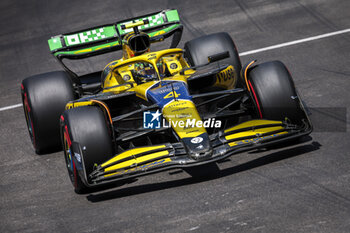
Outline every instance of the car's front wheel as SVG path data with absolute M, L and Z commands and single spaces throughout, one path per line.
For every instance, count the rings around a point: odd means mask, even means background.
M 269 62 L 263 63 L 250 68 L 248 76 L 248 83 L 253 101 L 256 105 L 258 117 L 271 120 L 287 120 L 294 124 L 300 125 L 302 123 L 302 119 L 306 119 L 306 114 L 302 106 L 300 98 L 297 94 L 292 77 L 284 64 L 279 61 L 273 61 Z
M 66 110 L 61 117 L 61 132 L 62 142 L 64 150 L 64 154 L 69 176 L 76 192 L 81 193 L 88 191 L 88 186 L 89 180 L 88 176 L 93 170 L 94 166 L 101 164 L 111 157 L 114 153 L 114 149 L 110 129 L 107 123 L 106 118 L 103 112 L 99 107 L 93 106 L 85 106 Z M 72 147 L 73 142 L 80 144 L 79 145 L 82 150 L 82 154 L 74 154 Z

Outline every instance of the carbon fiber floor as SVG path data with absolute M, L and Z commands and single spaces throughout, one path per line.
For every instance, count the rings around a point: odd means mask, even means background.
M 281 60 L 288 66 L 305 101 L 312 109 L 316 130 L 300 144 L 264 151 L 244 153 L 207 170 L 207 175 L 194 179 L 184 172 L 166 172 L 141 178 L 136 182 L 123 186 L 100 191 L 87 195 L 78 195 L 74 193 L 67 174 L 62 153 L 56 153 L 39 156 L 34 153 L 27 134 L 22 108 L 0 111 L 0 232 L 186 232 L 350 232 L 350 181 L 349 134 L 350 80 L 350 33 L 345 33 L 329 37 L 251 54 L 242 57 L 243 64 L 255 58 L 259 61 Z M 277 0 L 193 1 L 86 1 L 2 0 L 0 6 L 0 108 L 20 103 L 20 81 L 26 77 L 34 74 L 62 69 L 49 52 L 46 41 L 50 36 L 169 8 L 178 8 L 185 28 L 181 45 L 186 41 L 201 35 L 225 30 L 231 34 L 240 52 L 245 52 L 269 46 L 350 28 L 350 2 L 346 0 L 306 0 L 284 1 Z M 73 65 L 82 72 L 100 68 L 119 54 L 112 55 Z

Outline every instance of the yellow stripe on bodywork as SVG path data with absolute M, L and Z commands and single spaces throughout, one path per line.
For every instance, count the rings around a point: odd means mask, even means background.
M 288 133 L 287 131 L 283 131 L 285 132 L 281 132 L 269 135 L 268 136 L 258 137 L 250 139 L 241 140 L 229 143 L 228 145 L 232 147 L 235 146 L 247 143 L 250 143 L 255 141 L 256 142 L 270 138 L 272 138 L 276 136 Z
M 249 127 L 264 125 L 269 124 L 282 124 L 282 122 L 280 121 L 264 120 L 260 120 L 261 119 L 257 120 L 252 120 L 242 123 L 231 128 L 227 129 L 224 131 L 225 133 L 236 130 Z
M 129 169 L 121 170 L 117 172 L 105 175 L 103 176 L 105 177 L 109 177 L 109 176 L 125 174 L 127 173 L 136 171 L 145 169 L 146 168 L 150 168 L 159 165 L 168 163 L 172 161 L 170 158 L 164 158 L 166 159 L 162 159 L 154 161 L 153 162 L 147 163 L 141 166 L 134 167 Z
M 258 135 L 263 134 L 274 131 L 283 129 L 283 127 L 279 126 L 275 127 L 272 127 L 259 129 L 246 131 L 245 132 L 241 132 L 233 134 L 226 136 L 225 137 L 226 140 L 232 140 L 232 139 L 244 137 Z
M 88 49 L 86 49 L 75 51 L 74 54 L 78 54 L 83 53 L 90 52 L 93 50 L 90 48 Z
M 112 166 L 105 169 L 105 171 L 109 171 L 129 166 L 135 163 L 139 163 L 152 159 L 153 159 L 170 154 L 169 153 L 167 149 L 166 151 L 166 145 L 162 145 L 158 146 L 144 147 L 131 149 L 123 152 L 114 157 L 101 165 L 102 168 L 110 164 L 119 160 L 124 159 L 131 156 L 135 156 L 138 154 L 158 149 L 164 148 L 165 150 L 163 151 L 153 153 L 144 155 L 144 156 L 138 158 L 134 157 L 134 158 L 129 160 Z
M 279 130 L 283 130 L 285 128 L 281 126 L 275 126 L 271 127 L 254 129 L 236 133 L 230 134 L 226 136 L 225 137 L 226 140 L 230 140 L 231 141 L 237 138 L 238 139 L 244 137 L 252 136 L 256 136 L 256 138 L 241 140 L 239 140 L 229 143 L 229 146 L 234 146 L 255 141 L 258 141 L 269 138 L 279 135 L 289 133 L 286 131 L 276 133 L 266 136 L 262 137 L 259 135 L 264 134 L 265 134 Z M 242 129 L 244 128 L 257 126 L 269 124 L 282 124 L 282 122 L 281 121 L 259 120 L 254 120 L 246 122 L 245 122 L 236 126 L 231 128 L 224 131 L 225 133 L 229 133 L 231 131 Z

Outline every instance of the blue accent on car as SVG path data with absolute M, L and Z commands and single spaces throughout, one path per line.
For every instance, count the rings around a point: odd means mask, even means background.
M 189 93 L 186 83 L 179 81 L 175 81 L 167 80 L 158 83 L 150 88 L 147 92 L 146 95 L 147 95 L 147 99 L 153 103 L 158 105 L 159 107 L 160 108 L 164 108 L 163 107 L 174 99 L 191 100 L 192 98 Z M 172 93 L 172 96 L 168 98 L 164 98 L 170 93 Z

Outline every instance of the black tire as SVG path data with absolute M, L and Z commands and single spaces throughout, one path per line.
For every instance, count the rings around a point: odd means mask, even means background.
M 59 125 L 59 118 L 66 106 L 67 102 L 74 100 L 74 92 L 71 80 L 67 73 L 60 71 L 46 73 L 28 77 L 22 81 L 21 90 L 22 99 L 24 111 L 26 118 L 29 133 L 35 150 L 38 155 L 43 153 L 61 149 Z
M 252 98 L 256 104 L 258 115 L 262 118 L 272 120 L 285 120 L 287 117 L 293 124 L 301 124 L 301 120 L 306 117 L 305 113 L 300 104 L 300 100 L 297 94 L 293 80 L 286 66 L 281 61 L 271 61 L 254 66 L 249 70 L 248 77 L 250 88 L 251 88 Z
M 203 36 L 202 36 L 192 40 L 185 43 L 185 56 L 190 64 L 191 66 L 195 66 L 202 65 L 208 63 L 208 56 L 224 52 L 229 50 L 230 57 L 223 60 L 221 62 L 234 66 L 235 71 L 236 75 L 235 77 L 240 78 L 240 72 L 242 67 L 238 52 L 234 43 L 232 39 L 228 33 L 224 32 L 217 33 Z
M 112 156 L 114 152 L 110 128 L 107 123 L 105 115 L 99 107 L 93 106 L 85 106 L 67 110 L 62 114 L 61 121 L 61 127 L 62 145 L 64 149 L 65 159 L 69 175 L 76 193 L 83 193 L 89 190 L 88 186 L 86 184 L 90 180 L 83 180 L 76 169 L 74 162 L 69 159 L 73 156 L 68 154 L 70 147 L 68 141 L 73 142 L 77 142 L 83 150 L 82 158 L 84 162 L 86 178 L 93 170 L 94 164 L 100 164 L 104 162 Z M 66 137 L 68 132 L 69 140 Z M 70 167 L 72 163 L 74 167 Z

